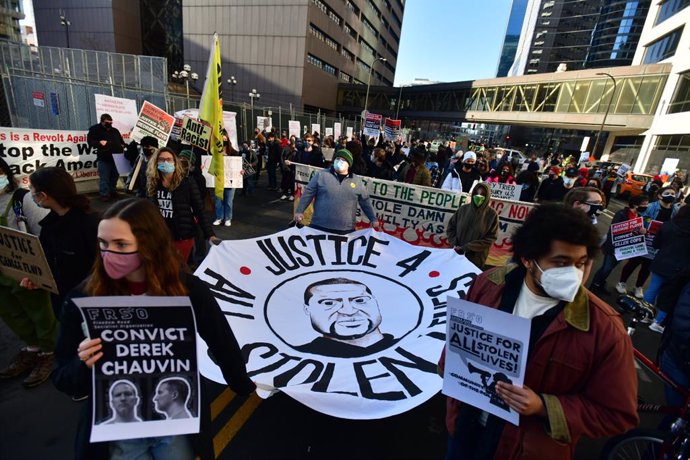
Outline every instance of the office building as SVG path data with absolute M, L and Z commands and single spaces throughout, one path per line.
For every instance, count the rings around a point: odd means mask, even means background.
M 496 77 L 504 77 L 508 75 L 508 72 L 514 61 L 527 8 L 528 0 L 513 0 L 512 3 L 505 36 L 499 61 Z
M 563 64 L 570 70 L 631 65 L 651 0 L 529 0 L 516 56 L 508 75 L 514 76 L 537 73 L 554 72 Z
M 371 85 L 393 85 L 405 3 L 401 0 L 301 0 L 287 3 L 279 0 L 267 1 L 260 4 L 249 2 L 231 2 L 226 6 L 209 6 L 206 0 L 187 0 L 183 2 L 184 58 L 202 77 L 208 61 L 210 33 L 215 30 L 220 36 L 224 80 L 233 75 L 237 81 L 235 88 L 227 87 L 223 98 L 229 97 L 239 102 L 249 102 L 248 93 L 254 88 L 261 96 L 257 102 L 266 106 L 292 106 L 300 110 L 335 112 L 337 86 L 339 82 L 366 84 L 371 73 Z
M 25 17 L 22 7 L 21 0 L 0 0 L 0 39 L 4 39 L 12 41 L 21 41 L 22 35 L 19 21 Z

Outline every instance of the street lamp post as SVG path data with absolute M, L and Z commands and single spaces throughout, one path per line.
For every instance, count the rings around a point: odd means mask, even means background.
M 260 93 L 258 93 L 256 89 L 252 89 L 249 95 L 251 103 L 251 124 L 254 124 L 254 99 L 256 98 L 260 98 Z
M 234 76 L 231 76 L 227 81 L 227 82 L 230 86 L 231 92 L 231 101 L 235 100 L 234 99 L 234 87 L 237 83 L 237 81 Z
M 398 102 L 396 110 L 396 114 L 395 119 L 398 120 L 399 111 L 401 104 L 401 99 L 403 87 L 403 85 L 401 85 L 399 93 Z
M 71 27 L 71 22 L 67 18 L 65 14 L 64 10 L 60 10 L 59 15 L 61 25 L 65 27 L 66 39 L 66 47 L 70 49 L 69 30 L 70 25 Z
M 190 102 L 189 79 L 194 81 L 198 80 L 199 77 L 197 73 L 193 72 L 190 65 L 186 64 L 183 66 L 183 70 L 179 71 L 174 71 L 172 75 L 173 79 L 183 80 L 185 82 L 186 92 L 187 108 L 190 108 Z
M 596 152 L 600 139 L 601 134 L 603 130 L 611 105 L 614 95 L 616 91 L 616 80 L 613 76 L 608 73 L 600 72 L 595 75 L 601 75 L 606 76 L 613 81 L 613 89 L 608 101 L 607 108 L 603 117 L 598 133 L 597 133 L 593 149 L 592 150 L 592 156 L 596 154 Z M 606 88 L 606 83 L 605 82 L 604 93 Z
M 368 103 L 368 99 L 370 86 L 371 76 L 373 69 L 374 64 L 378 61 L 385 62 L 387 61 L 387 59 L 383 57 L 379 57 L 373 61 L 369 71 L 368 77 L 367 88 L 364 107 L 365 117 L 366 115 Z

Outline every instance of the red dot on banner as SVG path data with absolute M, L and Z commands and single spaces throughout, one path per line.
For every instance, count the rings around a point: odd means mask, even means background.
M 240 269 L 241 274 L 246 275 L 247 275 L 251 274 L 251 270 L 249 267 L 243 266 Z
M 437 271 L 431 271 L 428 276 L 434 278 L 440 276 L 440 273 Z

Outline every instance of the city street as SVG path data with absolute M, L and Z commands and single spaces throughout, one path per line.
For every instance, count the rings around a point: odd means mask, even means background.
M 237 460 L 282 459 L 442 459 L 445 451 L 446 437 L 444 424 L 445 398 L 439 394 L 412 411 L 388 419 L 363 421 L 338 419 L 315 412 L 281 393 L 276 394 L 267 400 L 262 400 L 255 395 L 247 398 L 236 396 L 228 389 L 204 379 L 206 395 L 212 398 L 211 411 L 216 458 Z M 25 390 L 19 378 L 0 382 L 0 413 L 4 416 L 0 428 L 0 458 L 11 460 L 51 459 L 55 460 L 72 459 L 72 446 L 78 418 L 84 402 L 76 403 L 58 391 L 48 382 L 35 389 Z M 281 201 L 275 192 L 267 192 L 263 178 L 253 197 L 235 196 L 232 227 L 215 227 L 220 238 L 227 239 L 249 238 L 272 233 L 287 227 L 291 219 L 291 202 Z M 6 363 L 21 345 L 4 324 L 0 322 L 0 362 Z M 644 373 L 641 377 L 641 398 L 649 402 L 663 402 L 662 385 Z M 641 327 L 633 342 L 648 356 L 653 357 L 661 336 Z M 605 440 L 585 440 L 578 445 L 577 459 L 597 458 Z M 607 230 L 613 213 L 623 205 L 615 201 L 600 219 L 599 227 Z M 608 280 L 611 292 L 620 271 L 621 263 Z M 643 417 L 643 426 L 653 427 L 657 420 Z M 611 303 L 616 299 L 613 295 L 605 299 Z M 104 209 L 103 204 L 97 203 L 98 209 Z

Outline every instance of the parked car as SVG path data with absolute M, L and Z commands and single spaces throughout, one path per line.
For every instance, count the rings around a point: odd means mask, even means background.
M 618 197 L 624 199 L 631 197 L 642 195 L 644 192 L 644 188 L 649 181 L 653 180 L 653 176 L 646 174 L 640 174 L 629 171 L 622 182 L 618 186 Z

